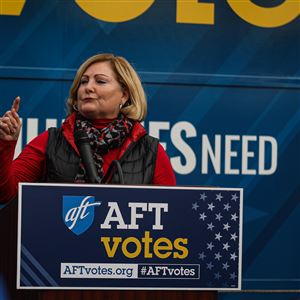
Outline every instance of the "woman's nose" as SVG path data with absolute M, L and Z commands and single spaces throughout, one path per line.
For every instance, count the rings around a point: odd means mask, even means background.
M 94 85 L 93 81 L 90 80 L 86 85 L 85 88 L 86 86 L 86 91 L 89 92 L 93 92 L 94 90 Z

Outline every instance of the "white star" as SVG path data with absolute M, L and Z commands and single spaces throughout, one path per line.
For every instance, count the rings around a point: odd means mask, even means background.
M 237 221 L 236 220 L 238 219 L 238 215 L 237 217 L 236 213 L 232 214 L 231 215 L 231 220 Z
M 223 244 L 223 250 L 224 248 L 227 252 L 230 246 L 228 243 L 224 243 L 226 244 Z
M 215 239 L 219 240 L 219 242 L 222 237 L 220 233 L 220 232 L 216 234 L 215 235 Z
M 221 213 L 219 213 L 214 215 L 217 217 L 215 218 L 220 221 L 223 216 L 222 217 Z
M 236 256 L 235 252 L 231 254 L 230 255 L 230 259 L 235 261 L 237 257 L 237 254 Z
M 196 210 L 196 212 L 199 207 L 198 203 L 196 202 L 192 204 L 192 210 Z
M 216 195 L 216 200 L 221 201 L 223 197 L 221 193 L 217 194 Z
M 223 229 L 227 231 L 228 231 L 231 226 L 227 223 L 225 224 L 223 224 Z
M 219 251 L 218 253 L 215 253 L 215 259 L 220 260 L 222 258 L 222 254 L 221 256 Z
M 215 279 L 219 280 L 221 277 L 220 273 L 218 272 L 219 273 L 215 273 L 214 276 Z
M 209 230 L 213 230 L 214 226 L 215 227 L 212 223 L 212 222 L 206 225 L 208 226 L 207 229 Z
M 229 211 L 229 210 L 231 207 L 229 204 L 229 203 L 225 204 L 224 205 L 224 210 Z
M 212 250 L 212 248 L 215 246 L 211 243 L 207 243 L 207 249 Z
M 209 205 L 208 203 L 208 210 L 214 211 L 212 210 L 216 207 L 212 204 L 214 203 L 210 203 Z
M 206 258 L 206 254 L 205 256 L 204 252 L 200 253 L 199 252 L 198 257 L 199 259 L 204 260 Z
M 207 197 L 205 193 L 201 193 L 203 194 L 200 194 L 200 200 L 201 200 L 205 201 Z
M 207 265 L 207 269 L 211 270 L 214 266 L 210 261 Z
M 235 272 L 231 273 L 230 274 L 230 279 L 235 280 L 235 279 L 237 276 L 235 273 Z
M 199 219 L 204 221 L 207 216 L 206 217 L 205 213 L 202 213 L 198 215 L 200 216 Z
M 236 202 L 238 198 L 239 200 L 239 198 L 236 194 L 232 194 L 231 200 L 235 201 Z
M 233 239 L 235 241 L 238 237 L 236 234 L 236 233 L 232 234 L 231 235 L 231 239 Z
M 223 269 L 227 270 L 230 266 L 226 261 L 225 265 L 223 262 L 222 266 L 223 264 Z

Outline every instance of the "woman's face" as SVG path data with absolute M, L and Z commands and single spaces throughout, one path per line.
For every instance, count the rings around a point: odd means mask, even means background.
M 110 119 L 118 117 L 121 103 L 123 106 L 128 99 L 128 92 L 122 88 L 119 82 L 117 81 L 116 76 L 109 62 L 98 62 L 89 66 L 82 76 L 77 93 L 77 103 L 78 111 L 85 117 L 89 119 Z

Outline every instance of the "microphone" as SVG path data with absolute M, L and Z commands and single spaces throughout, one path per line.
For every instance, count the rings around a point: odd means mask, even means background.
M 74 137 L 76 145 L 78 149 L 84 165 L 86 170 L 88 179 L 90 183 L 100 183 L 101 180 L 98 175 L 93 157 L 89 139 L 87 133 L 83 130 L 78 130 L 74 132 Z

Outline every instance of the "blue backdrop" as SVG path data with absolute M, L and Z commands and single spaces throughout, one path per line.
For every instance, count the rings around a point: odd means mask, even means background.
M 126 57 L 135 67 L 142 79 L 148 97 L 149 111 L 145 126 L 151 134 L 159 137 L 169 155 L 176 174 L 178 185 L 194 185 L 244 188 L 244 222 L 243 289 L 300 289 L 299 230 L 300 203 L 300 151 L 300 35 L 299 26 L 300 0 L 285 1 L 245 0 L 241 8 L 234 8 L 233 0 L 204 2 L 190 1 L 191 9 L 181 0 L 141 1 L 149 7 L 137 16 L 121 21 L 112 19 L 116 12 L 113 2 L 108 2 L 108 12 L 92 3 L 93 16 L 86 12 L 89 8 L 79 6 L 86 1 L 42 1 L 19 1 L 9 12 L 4 0 L 0 14 L 0 70 L 1 114 L 10 108 L 13 98 L 19 94 L 22 99 L 20 114 L 23 119 L 22 139 L 18 145 L 17 152 L 33 137 L 51 125 L 59 124 L 65 116 L 65 102 L 76 68 L 88 57 L 96 53 L 109 52 Z M 124 15 L 136 5 L 127 3 L 128 7 L 123 9 Z M 244 16 L 243 8 L 248 11 L 248 16 Z

